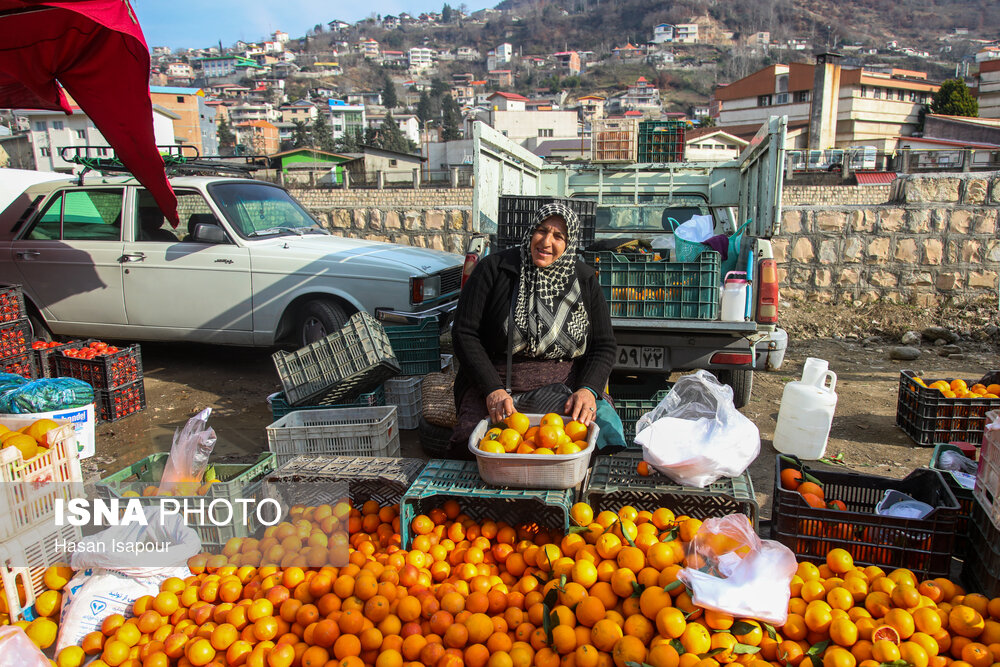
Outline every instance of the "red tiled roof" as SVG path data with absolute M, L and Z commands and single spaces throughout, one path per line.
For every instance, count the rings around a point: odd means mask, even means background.
M 895 180 L 898 174 L 892 172 L 860 172 L 854 172 L 858 185 L 877 185 L 888 184 Z
M 527 98 L 518 94 L 503 92 L 498 91 L 490 95 L 488 99 L 497 96 L 503 97 L 505 99 L 513 101 L 522 101 L 526 102 L 530 100 Z

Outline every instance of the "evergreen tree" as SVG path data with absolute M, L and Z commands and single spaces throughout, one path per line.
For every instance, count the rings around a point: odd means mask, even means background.
M 293 134 L 292 147 L 295 148 L 307 147 L 311 145 L 311 139 L 308 126 L 304 121 L 296 120 L 294 122 L 295 128 Z
M 978 117 L 979 110 L 977 101 L 972 95 L 964 81 L 960 79 L 950 79 L 943 82 L 938 90 L 934 95 L 930 107 L 931 113 L 937 114 L 972 117 Z
M 390 110 L 398 106 L 399 106 L 395 86 L 390 76 L 387 73 L 384 78 L 384 84 L 382 94 L 383 107 Z
M 392 115 L 392 112 L 387 110 L 386 114 L 378 130 L 377 146 L 386 150 L 390 150 L 404 153 L 409 152 L 410 146 L 410 142 L 404 137 Z
M 331 152 L 335 150 L 335 144 L 330 123 L 325 114 L 320 113 L 315 120 L 312 126 L 313 145 L 322 150 Z
M 222 155 L 232 155 L 236 145 L 236 137 L 225 117 L 218 122 L 217 135 L 219 143 L 219 153 Z
M 716 127 L 716 121 L 714 117 L 709 116 L 705 116 L 700 119 L 699 126 L 702 127 Z
M 343 153 L 357 153 L 361 151 L 361 147 L 363 140 L 360 130 L 346 131 L 342 137 L 336 142 L 336 151 Z
M 462 138 L 462 119 L 461 110 L 450 94 L 445 95 L 442 103 L 443 121 L 443 127 L 442 138 L 445 142 Z
M 449 4 L 445 3 L 443 6 L 441 13 L 441 19 L 442 23 L 450 23 L 453 18 L 453 12 L 452 8 Z
M 428 91 L 425 88 L 421 93 L 416 112 L 418 119 L 423 123 L 434 118 L 433 107 Z

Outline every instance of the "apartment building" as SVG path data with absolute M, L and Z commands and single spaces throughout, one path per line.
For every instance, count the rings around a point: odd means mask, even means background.
M 712 107 L 718 126 L 737 136 L 748 138 L 772 115 L 788 115 L 787 148 L 807 148 L 820 149 L 858 145 L 874 145 L 880 149 L 893 150 L 900 136 L 910 136 L 917 127 L 920 109 L 927 104 L 939 86 L 927 80 L 926 73 L 899 69 L 880 71 L 841 67 L 839 54 L 818 54 L 816 64 L 796 63 L 771 65 L 735 82 L 716 88 Z
M 674 40 L 674 26 L 671 24 L 664 24 L 666 23 L 655 26 L 651 42 L 655 44 L 669 43 Z
M 350 104 L 342 100 L 330 99 L 328 103 L 333 139 L 340 139 L 347 133 L 364 132 L 366 125 L 365 104 Z
M 1000 59 L 981 62 L 979 68 L 979 79 L 978 92 L 979 114 L 981 118 L 1000 118 Z
M 245 102 L 233 106 L 229 108 L 229 116 L 233 124 L 236 124 L 259 120 L 271 122 L 276 122 L 281 120 L 281 113 L 272 105 L 268 103 L 255 103 Z
M 169 77 L 184 78 L 193 78 L 194 74 L 194 70 L 190 64 L 183 62 L 172 62 L 167 67 L 167 74 Z
M 419 120 L 414 114 L 393 114 L 393 119 L 403 136 L 408 139 L 419 145 L 421 142 L 421 125 Z M 366 123 L 369 129 L 378 130 L 384 121 L 385 115 L 383 114 L 376 116 L 366 116 Z
M 195 61 L 196 66 L 201 69 L 202 75 L 206 78 L 219 78 L 233 75 L 241 72 L 245 72 L 252 69 L 264 69 L 252 59 L 241 56 L 228 55 L 226 56 L 217 56 L 200 58 Z
M 619 100 L 620 109 L 647 112 L 657 111 L 661 109 L 660 91 L 644 77 L 640 76 L 634 84 L 628 87 L 626 93 Z
M 487 81 L 488 85 L 501 88 L 513 86 L 513 72 L 510 70 L 490 70 L 487 75 Z
M 382 62 L 386 65 L 391 65 L 408 66 L 409 62 L 408 53 L 401 51 L 384 50 L 382 53 Z
M 408 53 L 408 65 L 410 70 L 421 71 L 433 67 L 434 62 L 435 50 L 430 48 L 422 47 L 412 47 Z
M 541 142 L 550 139 L 560 139 L 577 138 L 579 134 L 579 123 L 576 111 L 526 110 L 527 98 L 512 93 L 496 92 L 487 98 L 489 110 L 477 113 L 475 117 L 467 119 L 466 136 L 471 136 L 471 124 L 473 120 L 482 120 L 512 140 L 531 150 Z
M 279 129 L 273 124 L 264 120 L 253 120 L 240 123 L 235 123 L 233 127 L 236 135 L 237 143 L 246 146 L 256 155 L 270 155 L 278 152 L 280 146 Z
M 676 24 L 674 27 L 674 38 L 672 42 L 684 44 L 691 44 L 699 42 L 699 28 L 698 24 L 691 23 L 689 24 Z
M 378 60 L 380 59 L 380 51 L 379 44 L 376 40 L 369 38 L 358 43 L 358 49 L 361 53 L 363 57 Z
M 504 43 L 487 52 L 487 70 L 493 70 L 498 69 L 500 65 L 506 64 L 511 62 L 513 57 L 513 46 L 508 43 Z
M 476 48 L 465 46 L 457 48 L 456 55 L 456 60 L 473 61 L 478 60 L 482 57 L 480 53 Z
M 279 107 L 279 111 L 281 115 L 281 122 L 286 123 L 305 122 L 303 123 L 311 124 L 319 114 L 315 104 L 307 100 L 300 100 L 290 104 L 286 104 Z
M 218 145 L 215 109 L 207 105 L 204 91 L 200 88 L 180 87 L 166 87 L 150 86 L 150 96 L 152 103 L 177 115 L 177 119 L 173 121 L 174 135 L 181 143 L 195 146 L 201 155 L 218 155 Z
M 567 51 L 565 52 L 558 52 L 553 54 L 559 69 L 572 75 L 576 75 L 580 73 L 582 69 L 582 63 L 579 54 L 575 51 Z

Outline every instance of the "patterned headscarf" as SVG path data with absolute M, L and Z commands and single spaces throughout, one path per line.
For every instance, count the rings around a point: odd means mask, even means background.
M 580 222 L 575 212 L 563 203 L 552 203 L 542 206 L 536 213 L 532 227 L 528 230 L 520 246 L 521 268 L 514 309 L 513 352 L 523 352 L 529 357 L 549 359 L 567 359 L 579 357 L 585 352 L 589 320 L 576 270 L 576 250 L 580 236 Z M 566 224 L 568 237 L 565 251 L 549 266 L 541 268 L 534 265 L 531 255 L 531 239 L 536 229 L 546 220 L 555 216 L 562 218 Z

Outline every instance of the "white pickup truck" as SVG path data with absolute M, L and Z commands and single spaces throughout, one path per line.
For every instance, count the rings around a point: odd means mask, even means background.
M 503 195 L 523 195 L 596 200 L 596 239 L 644 240 L 657 247 L 672 230 L 668 217 L 683 222 L 695 215 L 712 215 L 716 234 L 731 234 L 748 220 L 739 249 L 738 270 L 750 269 L 750 294 L 747 319 L 737 322 L 714 319 L 663 319 L 616 316 L 613 308 L 612 321 L 619 348 L 615 371 L 648 379 L 653 375 L 665 380 L 671 373 L 707 368 L 733 388 L 736 406 L 741 407 L 750 399 L 754 370 L 778 370 L 783 358 L 788 336 L 778 325 L 778 277 L 770 240 L 780 223 L 786 117 L 771 117 L 737 159 L 723 162 L 615 165 L 579 163 L 551 165 L 482 123 L 474 124 L 474 186 L 473 215 L 483 233 L 472 240 L 464 271 L 468 274 L 478 257 L 489 251 L 491 234 L 495 236 L 499 220 L 499 198 Z

